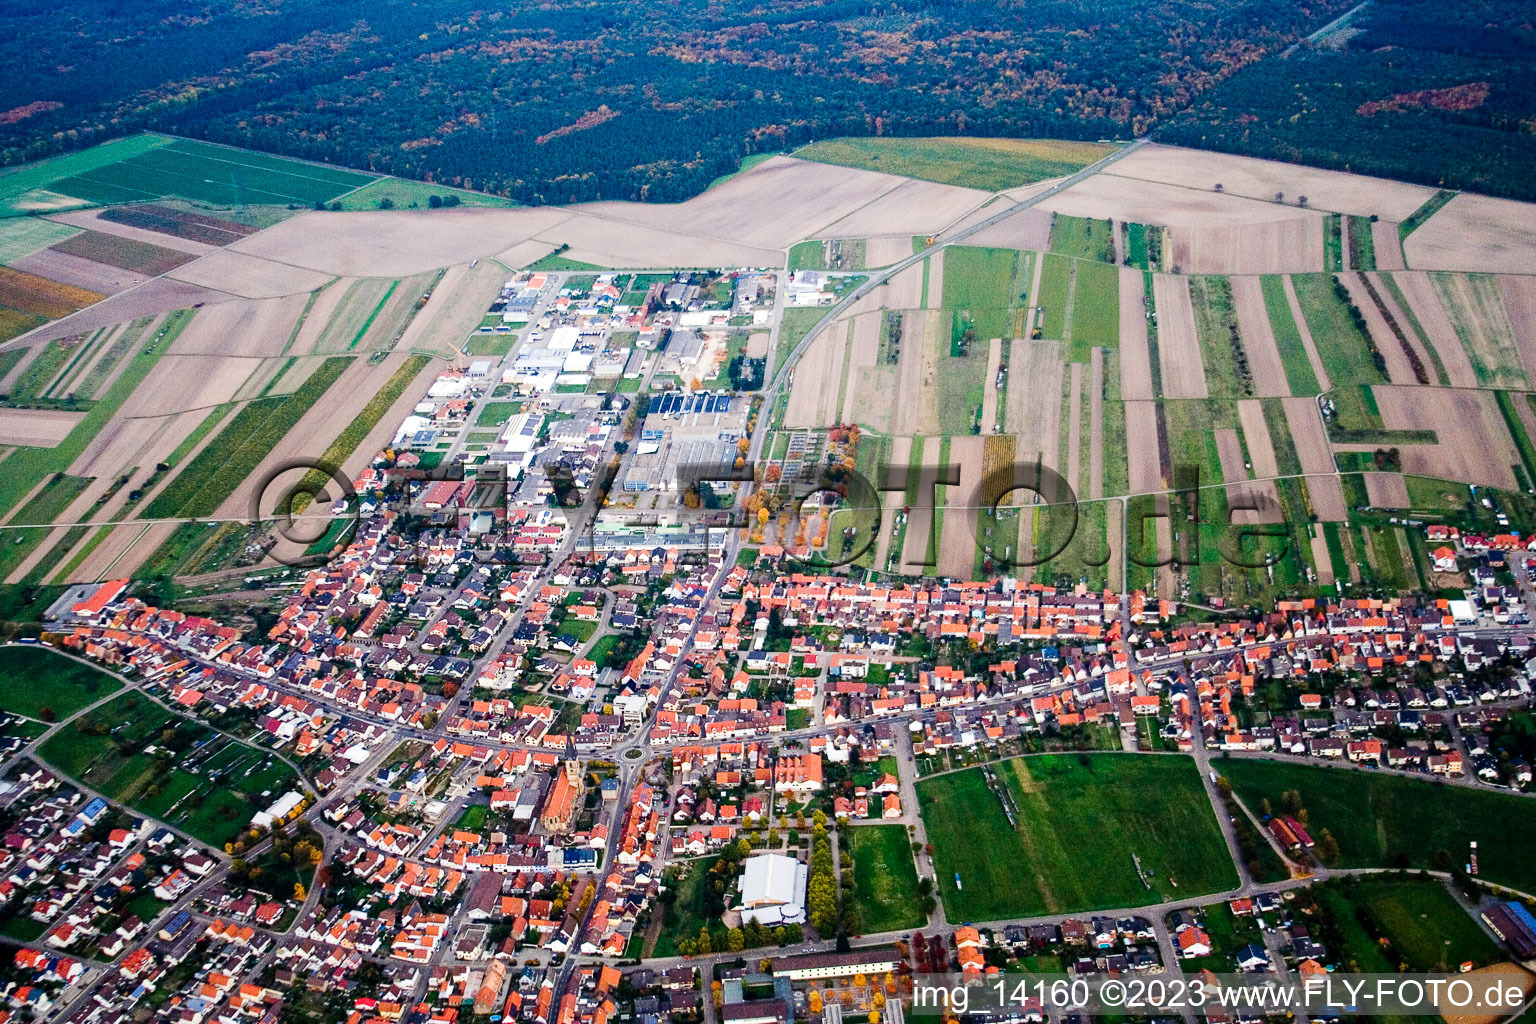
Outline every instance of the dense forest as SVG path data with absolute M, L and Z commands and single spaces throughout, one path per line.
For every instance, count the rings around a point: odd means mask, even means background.
M 1291 55 L 1255 63 L 1209 89 L 1159 133 L 1162 140 L 1525 199 L 1536 197 L 1536 18 L 1536 10 L 1528 0 L 1476 0 L 1463 4 L 1432 3 L 1428 0 L 1374 0 L 1343 31 Z
M 556 203 L 602 198 L 677 200 L 696 193 L 747 155 L 833 135 L 982 135 L 1096 138 L 1141 135 L 1239 72 L 1342 13 L 1353 0 L 1212 4 L 1191 0 L 699 0 L 520 0 L 496 9 L 472 0 L 9 0 L 0 45 L 0 162 L 15 163 L 147 128 L 506 194 L 525 202 Z
M 1525 197 L 1536 195 L 1536 87 L 1530 0 L 1478 0 L 1455 6 L 1420 0 L 1374 0 L 1347 28 L 1314 45 L 1292 45 L 1353 6 L 1354 0 L 1212 4 L 1190 0 L 719 0 L 515 0 L 503 9 L 460 0 L 9 0 L 0 45 L 0 163 L 12 164 L 149 128 L 549 203 L 596 199 L 680 200 L 735 168 L 741 157 L 835 135 L 971 135 L 1124 138 L 1158 129 L 1166 140 Z

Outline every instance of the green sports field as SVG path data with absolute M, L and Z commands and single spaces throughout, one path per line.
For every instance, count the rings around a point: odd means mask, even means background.
M 1527 892 L 1536 891 L 1536 860 L 1530 853 L 1536 846 L 1536 800 L 1472 787 L 1427 781 L 1359 769 L 1319 767 L 1260 759 L 1230 758 L 1215 765 L 1247 807 L 1258 814 L 1265 798 L 1277 809 L 1286 790 L 1299 792 L 1314 839 L 1326 828 L 1339 843 L 1338 867 L 1443 868 L 1466 861 L 1469 841 L 1478 842 L 1479 875 L 1484 881 L 1506 884 Z
M 1018 757 L 994 765 L 997 778 L 1017 808 L 1017 825 L 1010 825 L 1000 797 L 979 768 L 933 777 L 917 784 L 921 808 L 933 848 L 940 893 L 950 922 L 989 921 L 1048 914 L 1144 905 L 1224 890 L 1237 884 L 1237 876 L 1193 760 L 1182 756 L 1085 754 Z M 1139 857 L 1146 883 L 1139 878 L 1133 856 Z

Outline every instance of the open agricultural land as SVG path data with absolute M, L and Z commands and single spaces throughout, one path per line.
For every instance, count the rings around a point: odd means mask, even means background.
M 989 920 L 1138 905 L 1217 891 L 1233 886 L 1237 879 L 1193 760 L 1181 757 L 1140 757 L 1103 754 L 1029 756 L 922 780 L 917 785 L 924 821 L 934 848 L 939 891 L 950 920 Z

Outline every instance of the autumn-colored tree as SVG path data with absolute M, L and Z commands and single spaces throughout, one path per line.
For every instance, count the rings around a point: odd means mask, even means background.
M 307 893 L 306 889 L 302 882 L 295 882 L 293 890 L 293 899 L 297 901 L 302 902 L 306 899 Z

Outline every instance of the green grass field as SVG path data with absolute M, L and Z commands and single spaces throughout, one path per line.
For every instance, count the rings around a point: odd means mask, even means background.
M 1114 260 L 1114 248 L 1111 222 L 1058 214 L 1053 219 L 1049 243 L 1051 252 L 1112 264 Z
M 1318 767 L 1267 760 L 1234 758 L 1221 761 L 1217 769 L 1231 781 L 1237 794 L 1255 814 L 1266 797 L 1277 808 L 1285 790 L 1298 790 L 1309 813 L 1310 830 L 1315 837 L 1327 828 L 1339 843 L 1339 867 L 1381 867 L 1432 868 L 1438 851 L 1446 851 L 1441 864 L 1457 864 L 1466 860 L 1468 841 L 1477 840 L 1481 879 L 1530 891 L 1536 888 L 1536 859 L 1529 854 L 1536 837 L 1536 801 L 1479 789 L 1351 769 Z
M 191 140 L 172 138 L 123 156 L 49 181 L 48 190 L 96 204 L 149 201 L 169 197 L 222 205 L 305 205 L 328 201 L 377 179 L 375 175 Z
M 1424 879 L 1365 878 L 1345 890 L 1356 904 L 1364 907 L 1391 942 L 1399 958 L 1412 971 L 1432 972 L 1455 968 L 1466 960 L 1480 966 L 1503 959 L 1499 945 L 1491 939 L 1440 881 Z
M 1111 264 L 1082 260 L 1076 263 L 1076 279 L 1073 292 L 1072 327 L 1066 358 L 1068 362 L 1089 362 L 1092 347 L 1118 348 L 1119 332 L 1118 272 Z
M 66 510 L 91 482 L 88 478 L 56 474 L 19 510 L 14 518 L 14 524 L 50 524 L 58 522 Z M 50 527 L 45 525 L 26 529 L 8 528 L 0 537 L 0 578 L 8 575 L 22 564 L 36 547 L 51 533 Z
M 1385 376 L 1376 366 L 1365 339 L 1350 317 L 1346 305 L 1334 294 L 1332 278 L 1325 274 L 1297 274 L 1292 277 L 1298 300 L 1325 368 L 1335 388 L 1347 382 L 1385 383 Z M 1286 350 L 1282 346 L 1282 359 Z
M 1046 339 L 1061 339 L 1065 333 L 1067 318 L 1073 261 L 1058 254 L 1043 255 L 1039 294 L 1034 303 L 1044 309 L 1041 318 L 1042 337 Z M 1115 300 L 1118 308 L 1118 290 Z
M 50 246 L 81 233 L 82 229 L 68 225 L 33 217 L 7 219 L 0 223 L 0 264 L 7 264 L 39 249 Z M 0 185 L 5 181 L 4 177 L 0 175 Z
M 965 313 L 974 325 L 979 346 L 984 346 L 992 337 L 1010 337 L 1009 308 L 1017 304 L 1014 284 L 1018 253 L 1009 249 L 955 246 L 944 252 L 943 306 L 955 313 Z
M 906 827 L 901 825 L 862 825 L 842 832 L 843 840 L 850 845 L 854 862 L 854 900 L 859 930 L 865 934 L 922 927 L 927 921 L 917 906 L 917 875 Z
M 406 179 L 385 176 L 347 194 L 338 201 L 343 211 L 386 209 L 430 209 L 432 197 L 457 199 L 456 206 L 505 208 L 517 205 L 507 198 Z M 382 205 L 386 199 L 391 206 Z
M 45 709 L 51 709 L 55 718 L 64 719 L 93 702 L 118 690 L 121 686 L 111 675 L 44 647 L 2 647 L 0 651 L 0 709 L 35 718 L 41 718 Z
M 1017 758 L 998 764 L 997 773 L 1018 807 L 1018 828 L 1009 824 L 1001 803 L 979 768 L 930 778 L 917 784 L 919 799 L 935 855 L 940 890 L 949 920 L 956 923 L 1141 905 L 1223 890 L 1236 884 L 1238 878 L 1193 761 L 1187 757 L 1085 754 Z M 1138 855 L 1150 888 L 1139 879 L 1132 855 Z M 956 888 L 954 874 L 959 873 L 964 888 Z
M 0 173 L 0 216 L 16 216 L 51 209 L 66 209 L 84 205 L 57 194 L 52 186 L 61 179 L 92 173 L 166 145 L 171 141 L 168 137 L 144 133 L 110 141 L 83 151 L 63 155 Z M 54 192 L 51 196 L 36 193 L 40 192 Z
M 989 139 L 977 138 L 879 138 L 839 138 L 815 142 L 793 153 L 796 158 L 863 169 L 989 191 L 998 191 L 1042 180 L 1069 175 L 1104 157 L 1115 148 L 1111 145 L 1060 140 Z

